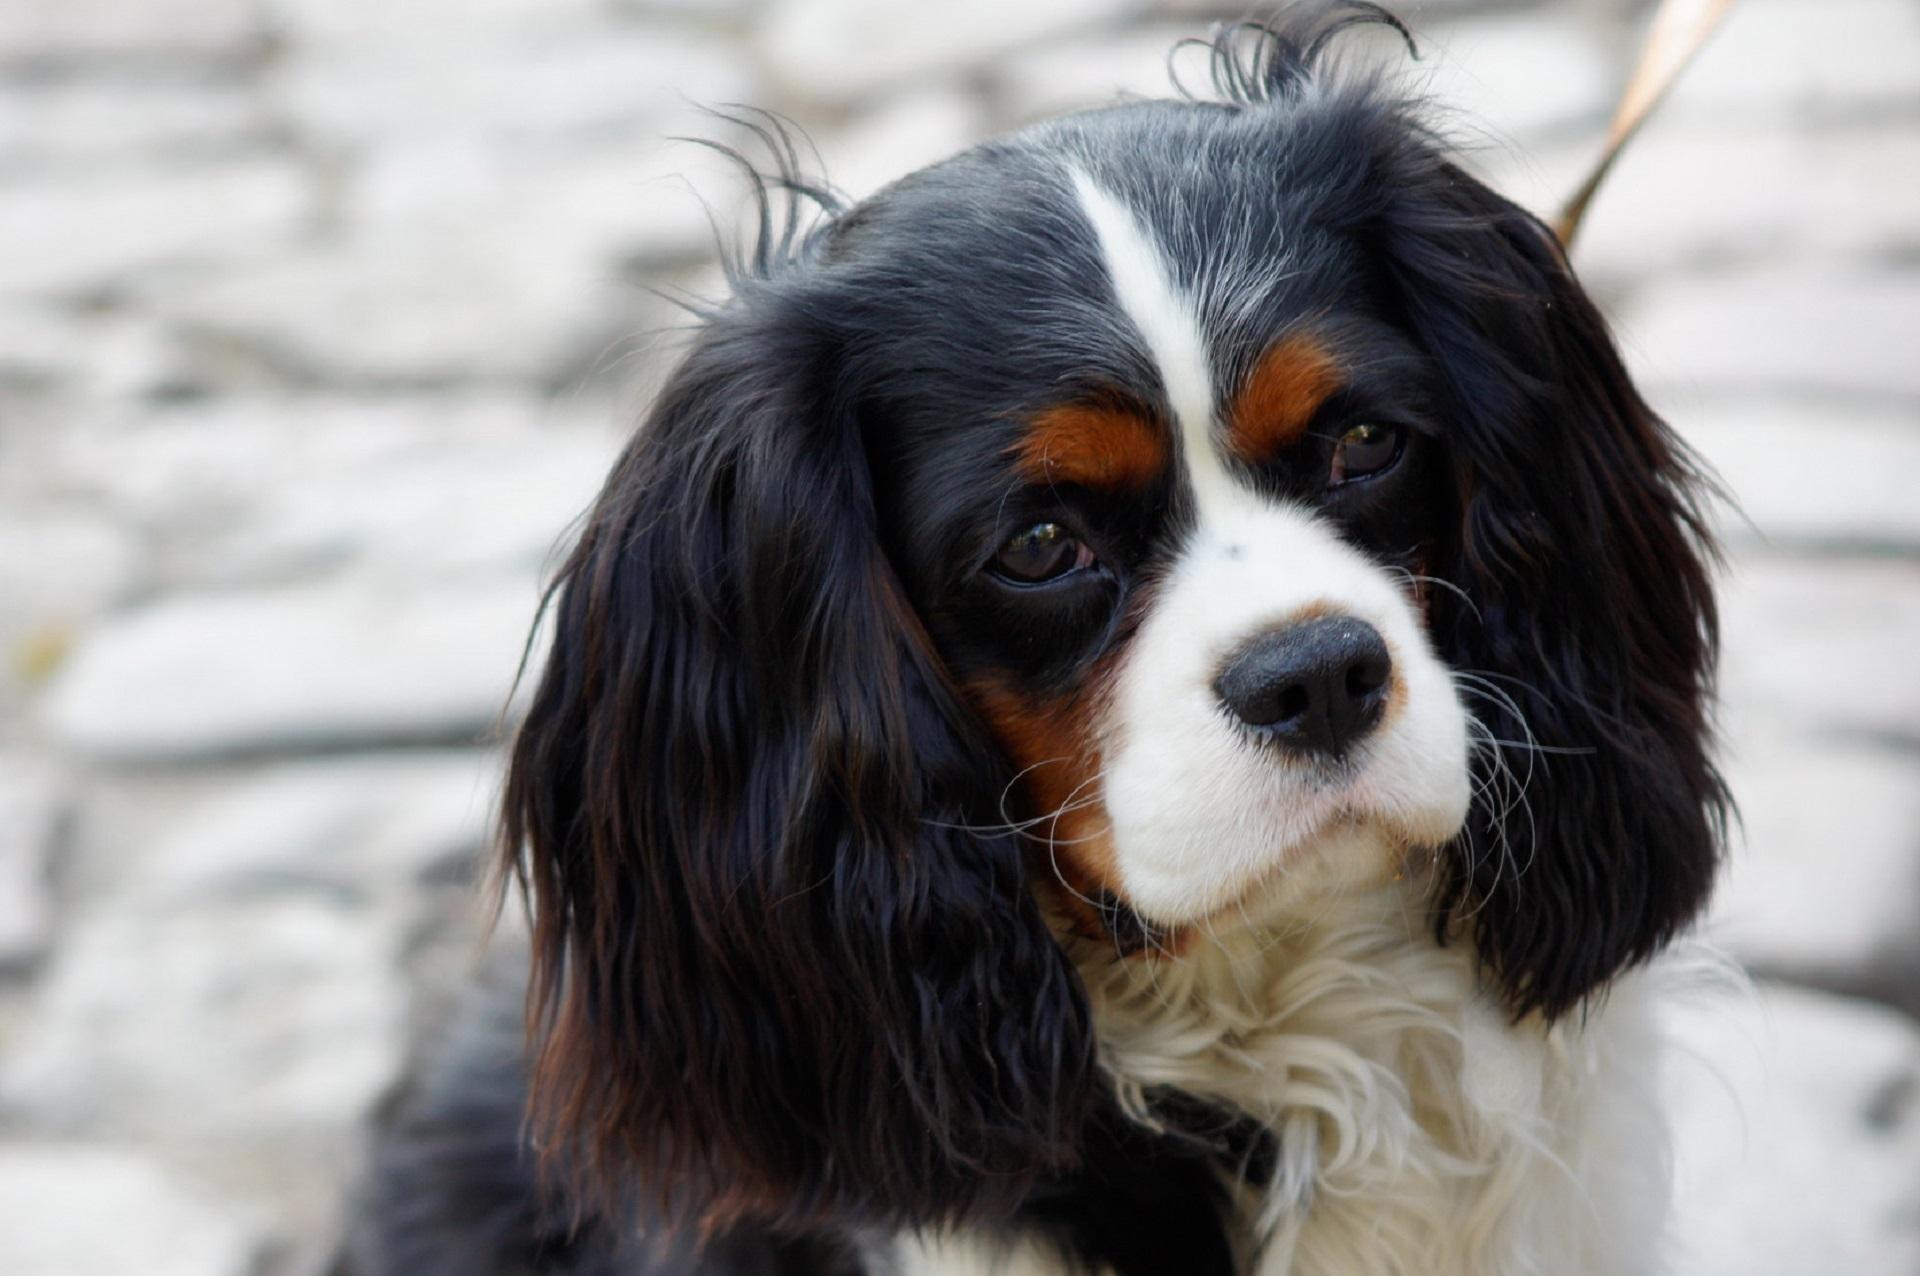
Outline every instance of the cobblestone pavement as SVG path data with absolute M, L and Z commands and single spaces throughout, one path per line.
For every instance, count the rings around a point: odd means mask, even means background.
M 0 1206 L 0 1270 L 15 1275 L 319 1273 L 329 1267 L 360 1141 L 443 991 L 473 965 L 473 875 L 498 761 L 490 743 L 550 548 L 591 495 L 680 321 L 648 288 L 713 290 L 705 196 L 727 215 L 734 186 L 716 158 L 662 139 L 712 129 L 689 102 L 756 102 L 788 111 L 814 134 L 832 177 L 855 193 L 997 130 L 1125 90 L 1161 93 L 1164 49 L 1211 18 L 1205 4 L 1106 0 L 405 0 L 9 0 L 0 7 Z M 1602 193 L 1579 255 L 1654 398 L 1719 469 L 1746 512 L 1726 515 L 1726 751 L 1746 829 L 1711 930 L 1763 976 L 1755 1002 L 1689 1018 L 1683 1030 L 1719 1071 L 1681 1077 L 1688 1273 L 1920 1273 L 1920 620 L 1920 4 L 1906 0 L 1747 0 Z M 1455 3 L 1404 4 L 1427 41 L 1418 68 L 1478 162 L 1534 207 L 1550 208 L 1591 153 L 1638 29 L 1617 3 Z

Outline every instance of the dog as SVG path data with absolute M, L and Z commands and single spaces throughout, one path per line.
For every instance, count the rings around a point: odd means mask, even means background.
M 608 480 L 548 599 L 553 643 L 510 754 L 503 841 L 531 915 L 528 1038 L 496 995 L 407 1103 L 378 1157 L 366 1251 L 375 1272 L 1259 1273 L 1263 1276 L 1656 1272 L 1669 1179 L 1657 1100 L 1662 953 L 1700 912 L 1715 877 L 1729 804 L 1708 750 L 1716 625 L 1702 472 L 1633 386 L 1603 321 L 1547 226 L 1466 173 L 1390 77 L 1337 69 L 1329 53 L 1353 26 L 1404 27 L 1374 5 L 1340 4 L 1224 30 L 1205 46 L 1218 100 L 1136 101 L 1044 122 L 914 173 L 849 208 L 786 168 L 761 188 L 761 232 Z

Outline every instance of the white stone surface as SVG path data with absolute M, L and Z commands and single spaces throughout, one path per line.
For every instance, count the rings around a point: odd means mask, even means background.
M 237 903 L 163 904 L 128 895 L 85 916 L 63 944 L 17 1037 L 0 1063 L 0 1107 L 38 1129 L 192 1140 L 224 1133 L 346 1129 L 362 1122 L 399 1074 L 404 1048 L 404 995 L 398 961 L 399 925 L 380 910 L 308 891 Z
M 52 937 L 53 909 L 49 878 L 55 838 L 67 796 L 53 766 L 17 753 L 0 753 L 0 973 L 39 959 Z
M 411 0 L 403 5 L 376 0 L 261 0 L 271 22 L 282 38 L 299 46 L 377 46 L 424 41 L 443 46 L 455 33 L 462 43 L 480 40 L 538 39 L 557 30 L 569 31 L 590 23 L 605 11 L 605 0 Z
M 507 146 L 465 137 L 386 146 L 370 151 L 340 205 L 347 224 L 377 232 L 403 227 L 435 234 L 482 239 L 508 226 L 516 235 L 566 247 L 578 259 L 605 262 L 679 263 L 706 257 L 714 250 L 715 232 L 709 204 L 724 224 L 732 210 L 733 170 L 710 151 L 666 140 L 667 134 L 728 139 L 728 126 L 690 110 L 661 125 L 660 137 L 583 146 Z
M 515 579 L 415 588 L 345 584 L 173 598 L 113 620 L 87 635 L 46 697 L 46 722 L 63 742 L 93 754 L 115 757 L 169 757 L 410 740 L 451 741 L 485 735 L 500 718 L 537 602 L 533 580 Z
M 434 387 L 464 382 L 539 383 L 560 373 L 597 331 L 597 321 L 618 291 L 610 268 L 562 244 L 498 224 L 481 235 L 449 236 L 427 230 L 358 236 L 285 254 L 193 285 L 168 284 L 148 292 L 155 311 L 206 340 L 236 344 L 295 380 L 362 386 Z
M 1920 1029 L 1902 1015 L 1872 1005 L 1764 984 L 1752 1000 L 1723 999 L 1690 1008 L 1671 1023 L 1684 1055 L 1673 1066 L 1667 1102 L 1679 1120 L 1676 1142 L 1679 1195 L 1674 1228 L 1682 1256 L 1673 1270 L 1692 1276 L 1799 1276 L 1826 1271 L 1861 1276 L 1909 1276 L 1920 1268 Z
M 90 399 L 111 401 L 139 397 L 181 378 L 186 361 L 178 341 L 150 318 L 123 310 L 78 316 L 59 304 L 0 298 L 0 397 L 71 396 L 77 392 Z M 7 452 L 18 449 L 18 434 L 0 441 L 0 473 L 4 473 Z M 62 430 L 73 422 L 70 402 L 58 414 Z M 9 411 L 9 426 L 16 430 L 24 428 L 21 411 Z
M 1748 554 L 1731 574 L 1721 594 L 1724 643 L 1722 690 L 1729 702 L 1819 732 L 1851 732 L 1911 742 L 1920 728 L 1920 673 L 1913 656 L 1920 651 L 1920 564 L 1901 560 L 1799 559 Z
M 153 1157 L 120 1147 L 59 1142 L 0 1142 L 0 1201 L 6 1201 L 6 1224 L 0 1228 L 0 1271 L 19 1276 L 250 1276 L 266 1240 L 258 1220 L 243 1219 L 231 1204 L 188 1182 Z
M 1614 321 L 1633 370 L 1656 387 L 1745 393 L 1790 389 L 1840 395 L 1920 398 L 1920 360 L 1913 357 L 1912 333 L 1920 330 L 1920 291 L 1909 280 L 1877 266 L 1861 265 L 1842 271 L 1799 265 L 1760 269 L 1731 276 L 1697 275 L 1661 281 L 1618 311 Z
M 350 148 L 434 139 L 482 137 L 506 142 L 549 143 L 559 138 L 588 139 L 628 130 L 652 141 L 664 131 L 651 126 L 691 101 L 740 101 L 756 97 L 755 85 L 739 59 L 711 37 L 684 31 L 581 28 L 557 24 L 512 42 L 473 37 L 451 45 L 438 33 L 424 41 L 371 40 L 313 46 L 287 59 L 268 84 L 273 107 L 319 144 Z
M 1821 259 L 1865 255 L 1909 237 L 1920 222 L 1920 131 L 1898 116 L 1863 121 L 1842 134 L 1802 122 L 1686 122 L 1657 115 L 1622 154 L 1589 210 L 1577 248 L 1581 267 L 1624 278 L 1750 261 L 1768 264 L 1788 257 Z M 1712 199 L 1676 198 L 1677 191 L 1713 191 Z M 1580 147 L 1582 163 L 1591 160 L 1594 147 Z
M 76 502 L 44 507 L 9 497 L 0 483 L 0 626 L 0 703 L 27 693 L 82 631 L 130 589 L 139 576 L 140 556 L 127 530 L 89 513 Z
M 562 456 L 577 456 L 596 432 L 617 440 L 631 423 L 615 406 L 583 397 L 549 401 L 530 393 L 469 388 L 446 393 L 230 393 L 213 401 L 157 406 L 131 404 L 87 405 L 19 444 L 32 452 L 21 459 L 61 492 L 106 504 L 139 526 L 196 528 L 215 538 L 242 522 L 263 520 L 304 486 L 354 476 L 367 481 L 395 467 L 416 470 L 437 458 L 457 467 L 470 448 L 480 459 L 518 448 L 530 456 L 549 446 Z
M 1837 978 L 1904 965 L 1920 969 L 1920 759 L 1912 752 L 1868 742 L 1791 733 L 1756 721 L 1735 721 L 1725 733 L 1728 779 L 1741 813 L 1728 865 L 1709 917 L 1709 935 L 1746 963 L 1802 976 Z
M 308 887 L 325 893 L 384 897 L 409 884 L 472 870 L 490 834 L 502 758 L 491 750 L 370 753 L 276 764 L 229 784 L 149 830 L 142 867 L 135 871 L 142 891 L 168 903 L 224 898 L 247 898 Z M 142 848 L 126 847 L 122 855 L 132 860 Z M 95 846 L 96 855 L 114 849 Z
M 228 152 L 247 145 L 264 145 L 268 137 L 264 119 L 254 109 L 254 97 L 241 85 L 229 82 L 166 83 L 88 79 L 17 82 L 0 86 L 0 174 L 27 167 L 56 166 L 69 171 L 105 162 L 157 162 Z
M 287 249 L 295 240 L 310 209 L 309 181 L 299 166 L 285 157 L 263 157 L 146 170 L 109 167 L 55 180 L 20 178 L 0 185 L 0 241 L 9 247 L 0 256 L 0 292 L 74 295 L 120 283 L 130 274 L 163 265 L 224 263 Z
M 1673 116 L 1766 116 L 1778 119 L 1834 118 L 1847 120 L 1909 104 L 1920 77 L 1920 9 L 1905 0 L 1741 0 L 1677 86 L 1667 110 Z
M 1749 541 L 1756 535 L 1769 544 L 1920 548 L 1920 408 L 1770 397 L 1749 399 L 1676 395 L 1669 419 L 1718 475 L 1739 506 L 1722 520 L 1728 538 Z
M 661 18 L 672 20 L 694 18 L 710 22 L 726 22 L 739 23 L 751 18 L 763 7 L 764 0 L 608 0 L 609 6 L 623 17 L 638 19 Z
M 235 62 L 257 56 L 265 32 L 255 0 L 75 0 L 10 0 L 0 8 L 0 65 L 57 66 L 94 61 L 127 62 Z
M 908 5 L 885 0 L 774 0 L 754 34 L 754 49 L 780 89 L 806 100 L 841 104 L 903 85 L 925 86 L 937 79 L 988 65 L 1011 50 L 1032 47 L 1068 31 L 1089 27 L 1118 13 L 1114 0 L 1058 0 L 1044 5 L 1025 0 L 979 0 L 970 4 Z
M 419 449 L 374 463 L 300 477 L 258 491 L 247 509 L 208 537 L 193 569 L 210 580 L 266 583 L 317 575 L 349 565 L 397 582 L 510 575 L 531 582 L 566 551 L 566 531 L 586 512 L 618 451 L 620 440 L 610 431 L 549 430 L 508 439 L 467 441 L 454 457 L 439 449 Z
M 1107 105 L 1128 97 L 1164 98 L 1176 95 L 1169 77 L 1169 54 L 1178 40 L 1197 34 L 1191 25 L 1166 24 L 1039 44 L 1013 50 L 981 69 L 997 113 L 1011 126 L 1048 118 L 1067 111 Z M 1208 91 L 1204 56 L 1191 49 L 1175 63 L 1185 83 L 1197 95 Z

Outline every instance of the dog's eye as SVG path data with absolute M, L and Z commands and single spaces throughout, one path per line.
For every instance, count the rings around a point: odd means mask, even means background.
M 1047 522 L 1034 525 L 1013 536 L 1002 545 L 990 563 L 991 570 L 1004 579 L 1021 584 L 1035 584 L 1060 578 L 1072 572 L 1092 565 L 1093 557 L 1090 550 L 1058 523 Z
M 1404 430 L 1400 426 L 1362 423 L 1347 430 L 1340 438 L 1334 452 L 1329 480 L 1331 486 L 1381 473 L 1391 467 L 1400 456 L 1404 440 Z

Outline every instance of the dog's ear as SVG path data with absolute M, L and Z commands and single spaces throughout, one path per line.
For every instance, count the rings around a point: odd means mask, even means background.
M 638 1191 L 649 1214 L 706 1233 L 741 1220 L 796 1228 L 827 1214 L 910 1226 L 1009 1201 L 1072 1154 L 1092 1089 L 1092 1036 L 1083 990 L 1040 918 L 996 800 L 1010 776 L 958 702 L 878 543 L 870 467 L 818 304 L 790 283 L 760 280 L 707 328 L 610 477 L 552 596 L 553 646 L 512 753 L 504 810 L 505 847 L 531 898 L 535 948 L 533 1117 L 547 1150 L 607 1200 Z
M 1429 570 L 1458 589 L 1433 592 L 1432 631 L 1477 719 L 1475 802 L 1466 829 L 1448 857 L 1442 929 L 1470 924 L 1485 967 L 1498 978 L 1514 1012 L 1564 1013 L 1621 969 L 1649 956 L 1692 920 L 1710 891 L 1724 831 L 1727 795 L 1707 753 L 1716 620 L 1709 573 L 1713 551 L 1696 501 L 1701 481 L 1685 450 L 1633 386 L 1602 320 L 1546 226 L 1457 169 L 1437 163 L 1397 185 L 1406 194 L 1381 223 L 1382 251 L 1407 321 L 1438 362 L 1444 383 L 1459 519 Z

